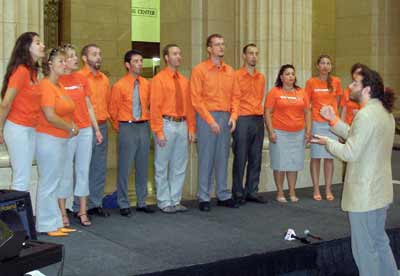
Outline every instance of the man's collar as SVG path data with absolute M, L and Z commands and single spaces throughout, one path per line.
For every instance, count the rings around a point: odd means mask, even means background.
M 220 67 L 219 68 L 224 71 L 226 70 L 226 65 L 221 59 L 221 63 L 220 66 L 214 64 L 211 60 L 212 59 L 208 59 L 206 62 L 207 70 L 211 70 L 215 67 L 216 68 Z
M 83 74 L 87 76 L 91 75 L 95 77 L 100 77 L 101 75 L 100 73 L 102 72 L 98 71 L 97 70 L 97 74 L 95 74 L 90 70 L 89 66 L 85 64 L 82 68 L 81 70 Z
M 175 71 L 168 66 L 166 66 L 164 70 L 165 70 L 169 77 L 170 76 L 172 78 L 176 76 L 179 78 L 179 74 L 180 75 L 178 71 Z

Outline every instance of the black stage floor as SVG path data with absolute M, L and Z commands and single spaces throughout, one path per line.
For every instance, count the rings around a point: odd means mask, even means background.
M 91 227 L 82 228 L 73 220 L 76 227 L 79 231 L 66 238 L 52 238 L 40 235 L 40 240 L 64 244 L 66 253 L 63 276 L 109 275 L 134 275 L 150 273 L 160 276 L 162 271 L 168 275 L 242 275 L 239 270 L 249 271 L 248 275 L 265 275 L 282 274 L 295 275 L 288 273 L 297 270 L 296 276 L 303 270 L 303 275 L 310 275 L 312 270 L 316 275 L 343 275 L 343 266 L 347 265 L 348 275 L 355 269 L 351 256 L 348 218 L 340 208 L 341 185 L 334 185 L 335 202 L 325 201 L 317 202 L 311 199 L 312 188 L 298 189 L 299 202 L 282 204 L 274 201 L 274 192 L 264 194 L 271 201 L 265 205 L 249 203 L 238 209 L 229 209 L 213 205 L 210 213 L 199 212 L 196 202 L 186 202 L 191 208 L 188 212 L 170 215 L 159 212 L 152 215 L 134 212 L 131 218 L 121 217 L 117 210 L 111 210 L 112 215 L 108 218 L 93 218 Z M 386 227 L 389 231 L 392 244 L 400 241 L 400 185 L 395 185 L 395 200 L 389 209 Z M 322 242 L 313 241 L 312 246 L 305 246 L 297 241 L 286 241 L 282 238 L 288 228 L 293 228 L 300 236 L 306 228 L 323 238 Z M 56 275 L 59 264 L 39 270 L 48 275 Z M 257 273 L 247 269 L 246 264 L 254 268 L 258 263 L 263 265 L 257 268 Z M 395 253 L 398 264 L 400 260 L 400 249 L 396 248 Z M 326 260 L 335 268 L 333 270 L 326 265 Z

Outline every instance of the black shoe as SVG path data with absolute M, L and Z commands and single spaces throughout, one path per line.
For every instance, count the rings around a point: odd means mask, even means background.
M 199 207 L 200 211 L 202 211 L 209 212 L 211 209 L 210 202 L 206 201 L 202 201 L 204 202 L 199 202 Z
M 246 201 L 257 203 L 264 204 L 268 203 L 268 200 L 263 197 L 259 195 L 255 195 L 257 196 L 248 196 L 246 197 Z
M 120 211 L 120 215 L 123 216 L 130 217 L 132 214 L 131 208 L 121 208 Z
M 93 215 L 101 217 L 109 217 L 110 215 L 110 213 L 102 208 L 103 207 L 94 207 L 96 208 L 92 208 L 88 210 L 87 209 L 87 214 L 89 215 Z
M 243 205 L 246 204 L 246 201 L 243 197 L 239 196 L 238 197 L 234 197 L 234 199 L 239 205 Z
M 217 203 L 218 206 L 226 207 L 231 208 L 239 208 L 239 204 L 234 200 L 231 198 L 224 200 L 218 200 Z
M 143 206 L 145 207 L 137 207 L 136 210 L 138 212 L 142 212 L 150 214 L 150 213 L 154 213 L 156 211 L 148 206 Z

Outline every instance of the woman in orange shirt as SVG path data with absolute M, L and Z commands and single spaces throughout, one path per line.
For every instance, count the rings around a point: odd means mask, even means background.
M 11 163 L 13 179 L 11 189 L 22 191 L 28 191 L 31 179 L 32 163 L 34 157 L 35 147 L 35 129 L 40 108 L 40 95 L 38 87 L 38 60 L 44 57 L 44 46 L 40 39 L 38 34 L 33 32 L 27 32 L 20 35 L 15 44 L 3 81 L 1 93 L 2 100 L 0 106 L 0 144 L 6 143 Z
M 98 126 L 94 110 L 89 97 L 91 92 L 86 78 L 77 72 L 72 72 L 78 69 L 79 65 L 79 61 L 75 49 L 72 45 L 68 44 L 63 46 L 66 56 L 66 68 L 65 75 L 61 76 L 59 81 L 63 85 L 66 92 L 75 103 L 74 120 L 80 130 L 78 135 L 69 139 L 67 148 L 68 148 L 62 181 L 61 181 L 58 195 L 60 208 L 63 218 L 63 223 L 65 227 L 69 227 L 69 220 L 65 208 L 66 199 L 74 195 L 79 197 L 79 204 L 74 201 L 73 209 L 79 220 L 82 226 L 90 226 L 91 223 L 87 214 L 87 197 L 89 194 L 89 168 L 91 159 L 93 134 L 92 125 L 94 129 L 96 138 L 98 145 L 102 142 L 103 138 Z
M 46 60 L 43 65 L 44 73 L 46 77 L 40 81 L 41 102 L 40 104 L 42 111 L 39 115 L 38 123 L 36 129 L 37 144 L 36 151 L 36 157 L 39 174 L 39 180 L 37 194 L 36 219 L 36 228 L 38 232 L 45 232 L 50 236 L 66 236 L 75 229 L 65 228 L 62 219 L 62 215 L 58 206 L 57 195 L 65 164 L 65 157 L 67 154 L 67 145 L 69 138 L 77 135 L 79 131 L 73 120 L 73 113 L 75 108 L 75 104 L 67 94 L 59 80 L 60 76 L 65 73 L 65 67 L 66 59 L 65 52 L 60 48 L 55 48 L 50 51 Z
M 312 135 L 317 134 L 327 136 L 333 139 L 338 139 L 330 130 L 329 122 L 320 115 L 321 106 L 328 105 L 333 106 L 334 110 L 338 114 L 337 108 L 340 101 L 340 96 L 343 94 L 340 79 L 331 75 L 332 65 L 332 59 L 327 55 L 320 55 L 317 61 L 318 76 L 310 78 L 306 83 L 306 92 L 308 95 L 310 100 L 312 112 Z M 317 144 L 311 144 L 311 154 L 310 171 L 314 189 L 313 196 L 314 200 L 320 201 L 322 199 L 319 188 L 320 164 L 322 158 L 324 161 L 324 174 L 326 189 L 326 199 L 330 201 L 335 200 L 331 190 L 334 166 L 333 156 L 330 153 L 326 151 L 325 147 Z
M 298 171 L 304 169 L 305 143 L 309 143 L 310 137 L 311 116 L 308 97 L 304 91 L 296 85 L 295 69 L 292 65 L 288 64 L 281 67 L 275 83 L 275 87 L 271 89 L 267 96 L 265 103 L 265 118 L 270 142 L 269 146 L 270 158 L 270 162 L 277 188 L 277 195 L 276 200 L 283 203 L 287 201 L 283 189 L 284 180 L 286 175 L 289 188 L 289 195 L 292 202 L 298 201 L 295 191 Z
M 341 120 L 345 122 L 349 125 L 351 125 L 355 115 L 359 110 L 360 106 L 357 102 L 353 101 L 350 97 L 350 90 L 351 89 L 347 88 L 344 91 L 343 96 L 341 99 L 340 105 L 342 109 L 341 112 Z M 365 66 L 359 63 L 355 63 L 351 68 L 351 72 L 352 80 L 356 79 L 355 78 L 364 67 Z

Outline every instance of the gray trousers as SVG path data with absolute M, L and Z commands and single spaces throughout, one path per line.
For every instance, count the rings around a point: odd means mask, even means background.
M 88 207 L 89 209 L 102 206 L 102 201 L 104 193 L 104 186 L 106 181 L 107 163 L 107 156 L 108 136 L 107 123 L 98 125 L 103 138 L 103 142 L 97 146 L 96 138 L 93 134 L 92 145 L 92 152 L 89 173 L 89 196 Z M 79 203 L 77 199 L 75 199 L 74 204 L 74 210 L 78 210 Z
M 234 196 L 238 197 L 255 196 L 258 191 L 259 180 L 261 171 L 262 153 L 264 134 L 264 123 L 262 115 L 258 116 L 254 115 L 255 116 L 239 116 L 235 130 L 232 135 L 233 139 L 232 148 L 234 157 L 233 161 L 232 176 L 233 183 L 232 186 L 232 192 Z M 243 180 L 247 166 L 245 188 L 243 188 Z
M 135 184 L 137 200 L 137 207 L 142 207 L 146 206 L 148 171 L 148 160 L 150 149 L 150 131 L 148 122 L 143 123 L 119 123 L 118 148 L 118 167 L 117 184 L 118 204 L 120 208 L 129 208 L 130 204 L 128 196 L 128 183 L 133 161 L 135 164 Z
M 159 208 L 164 208 L 168 206 L 174 206 L 180 204 L 188 160 L 188 131 L 186 122 L 174 122 L 163 119 L 163 129 L 167 142 L 165 146 L 161 147 L 155 142 L 155 158 L 154 162 L 155 166 L 155 178 L 157 190 L 157 204 Z
M 351 228 L 351 234 L 352 252 L 359 271 L 359 276 L 398 276 L 397 266 L 390 246 L 388 237 L 385 231 L 385 225 L 388 206 L 380 209 L 366 212 L 349 212 L 349 217 Z
M 217 135 L 212 132 L 210 127 L 197 113 L 196 120 L 197 124 L 198 152 L 198 184 L 199 182 L 198 197 L 199 201 L 210 201 L 215 174 L 216 188 L 216 195 L 219 200 L 225 200 L 231 198 L 231 194 L 227 187 L 227 172 L 230 147 L 230 141 L 231 137 L 230 130 L 228 123 L 230 115 L 228 112 L 211 112 L 212 115 L 221 128 L 221 132 Z

